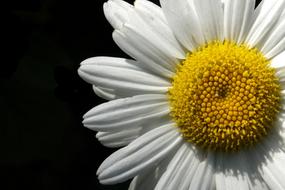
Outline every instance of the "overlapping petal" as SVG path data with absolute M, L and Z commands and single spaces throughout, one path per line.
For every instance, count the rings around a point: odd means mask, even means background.
M 195 49 L 199 44 L 201 44 L 205 43 L 205 40 L 200 23 L 199 22 L 198 16 L 193 8 L 189 2 L 190 1 L 180 0 L 161 0 L 160 2 L 164 13 L 166 17 L 168 22 L 175 34 L 180 43 L 184 45 L 187 49 L 191 51 Z
M 253 47 L 256 46 L 262 46 L 259 44 L 262 44 L 264 39 L 271 31 L 271 30 L 278 21 L 285 7 L 285 1 L 281 0 L 263 0 L 262 3 L 256 11 L 255 16 L 256 17 L 252 25 L 248 35 L 245 41 L 245 42 Z
M 113 39 L 122 50 L 141 63 L 148 69 L 156 73 L 161 76 L 167 77 L 171 77 L 175 69 L 175 65 L 179 62 L 180 59 L 185 57 L 185 53 L 175 39 L 175 38 L 168 26 L 164 21 L 163 23 L 164 17 L 157 17 L 162 14 L 157 14 L 159 11 L 155 5 L 151 3 L 146 3 L 145 1 L 141 0 L 137 3 L 138 8 L 127 6 L 117 6 L 123 4 L 120 0 L 111 0 L 104 4 L 104 11 L 106 16 L 110 23 L 114 26 L 115 30 L 113 34 Z M 145 10 L 144 6 L 149 6 L 158 11 L 153 13 Z
M 265 149 L 267 148 L 261 147 L 259 146 L 257 150 L 253 152 L 254 158 L 258 161 L 262 164 L 260 168 L 258 168 L 261 174 L 264 181 L 270 189 L 282 190 L 285 189 L 285 184 L 284 177 L 285 173 L 284 171 L 285 167 L 284 165 L 285 159 L 285 155 L 284 151 L 278 150 L 280 151 L 271 153 L 270 157 L 266 157 L 266 162 L 262 161 L 258 160 L 258 155 L 258 154 L 267 155 L 271 152 Z M 275 146 L 274 144 L 273 147 Z
M 285 19 L 282 19 L 281 21 L 277 23 L 275 27 L 271 30 L 269 34 L 264 41 L 265 41 L 263 45 L 262 43 L 261 51 L 265 56 L 266 57 L 270 59 L 274 57 L 280 53 L 285 50 Z
M 140 94 L 162 94 L 167 92 L 170 82 L 162 78 L 146 72 L 141 68 L 137 66 L 137 62 L 130 60 L 120 58 L 100 57 L 95 57 L 86 60 L 82 62 L 78 72 L 81 77 L 88 82 L 96 86 L 102 87 L 102 89 L 112 89 L 114 94 L 117 90 L 120 95 L 121 93 L 128 92 L 129 96 Z
M 141 127 L 151 127 L 155 125 L 159 126 L 167 121 L 171 121 L 168 117 L 169 112 L 170 112 L 168 103 L 165 95 L 158 95 L 153 94 L 149 95 L 140 95 L 129 98 L 120 99 L 111 101 L 100 105 L 92 109 L 84 115 L 84 120 L 83 122 L 85 126 L 93 130 L 100 131 L 119 131 L 125 129 L 131 129 Z
M 99 180 L 103 184 L 110 184 L 119 183 L 127 180 L 137 175 L 141 172 L 150 168 L 163 159 L 181 144 L 182 139 L 180 135 L 172 125 L 166 125 L 152 130 L 140 137 L 127 146 L 117 151 L 107 158 L 102 164 L 99 168 L 97 172 Z
M 134 178 L 131 183 L 128 190 L 139 190 L 154 189 L 158 181 L 165 171 L 169 163 L 171 158 L 172 158 L 172 154 L 170 154 L 170 155 L 156 165 L 154 169 L 150 169 L 146 171 L 143 172 Z M 173 152 L 175 152 L 174 150 Z
M 225 39 L 237 42 L 238 43 L 242 43 L 245 39 L 247 35 L 251 25 L 254 12 L 254 10 L 255 0 L 228 0 L 224 2 L 224 35 Z
M 218 40 L 222 41 L 224 40 L 223 25 L 223 18 L 224 16 L 223 5 L 221 1 L 205 0 L 193 0 L 194 8 L 195 6 L 195 11 L 198 16 L 200 25 L 201 25 L 202 31 L 207 42 L 212 42 L 210 41 Z
M 131 129 L 111 132 L 98 132 L 96 135 L 96 137 L 104 146 L 113 148 L 115 147 L 119 147 L 126 146 L 140 135 L 141 128 L 133 128 L 135 129 Z

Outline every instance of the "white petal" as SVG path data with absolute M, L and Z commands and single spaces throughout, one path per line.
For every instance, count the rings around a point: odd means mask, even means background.
M 285 19 L 282 19 L 280 23 L 277 23 L 276 27 L 273 28 L 268 37 L 266 37 L 266 40 L 264 44 L 262 45 L 261 50 L 265 56 L 266 57 L 269 59 L 277 55 L 281 52 L 285 50 Z
M 205 42 L 205 41 L 199 21 L 194 9 L 191 6 L 188 1 L 184 0 L 161 0 L 160 2 L 164 13 L 167 19 L 169 24 L 174 32 L 179 41 L 189 50 L 191 51 L 197 47 L 198 45 L 206 43 Z
M 100 183 L 105 184 L 113 184 L 122 182 L 127 180 L 139 174 L 141 171 L 146 170 L 151 168 L 157 163 L 163 159 L 174 149 L 181 144 L 182 139 L 179 134 L 173 126 L 164 126 L 152 130 L 131 143 L 128 146 L 117 151 L 110 156 L 102 163 L 97 172 Z
M 284 9 L 285 3 L 285 1 L 281 0 L 263 0 L 262 4 L 259 9 L 257 9 L 258 13 L 256 17 L 256 19 L 253 24 L 245 41 L 250 45 L 252 46 L 256 46 L 257 44 L 262 43 L 262 39 L 267 35 L 278 20 L 281 14 Z
M 143 64 L 147 69 L 151 70 L 160 76 L 171 78 L 174 74 L 174 73 L 173 69 L 171 69 L 167 68 L 165 61 L 160 61 L 163 59 L 160 54 L 157 54 L 151 51 L 154 48 L 148 47 L 152 44 L 150 44 L 143 39 L 143 37 L 132 36 L 132 38 L 131 38 L 127 35 L 117 30 L 116 29 L 113 33 L 113 39 L 122 50 L 135 59 Z M 133 34 L 132 31 L 125 31 L 130 33 L 129 34 L 129 35 Z
M 137 33 L 129 26 L 125 24 L 124 31 L 120 31 L 116 30 L 113 33 L 113 39 L 121 49 L 133 58 L 140 62 L 147 69 L 163 77 L 170 78 L 174 75 L 175 65 L 179 63 L 178 61 L 170 58 L 157 48 L 153 45 L 152 40 L 148 40 L 144 36 Z
M 181 178 L 186 174 L 185 172 L 187 164 L 190 164 L 194 154 L 192 150 L 188 147 L 187 143 L 184 143 L 178 150 L 177 152 L 169 164 L 166 171 L 160 179 L 158 183 L 155 188 L 155 190 L 171 189 L 174 186 L 178 189 L 179 182 L 180 184 L 182 180 Z
M 167 166 L 169 163 L 169 159 L 165 159 L 157 165 L 155 169 L 151 169 L 144 172 L 143 172 L 134 178 L 131 183 L 128 190 L 139 190 L 154 189 L 154 188 L 161 176 L 165 171 Z
M 144 36 L 149 35 L 150 35 L 149 38 L 152 39 L 152 43 L 156 44 L 161 50 L 167 54 L 180 59 L 184 59 L 186 54 L 176 39 L 172 31 L 169 27 L 165 18 L 163 14 L 162 9 L 153 3 L 149 1 L 145 0 L 136 0 L 135 3 L 135 9 L 138 14 L 141 18 L 148 25 L 143 27 L 144 31 L 140 30 L 142 26 L 137 26 Z M 130 22 L 130 24 L 135 25 L 138 23 L 134 23 Z
M 145 11 L 145 6 L 151 7 L 156 10 L 158 9 L 151 3 L 146 3 L 142 0 L 137 3 L 137 8 L 130 5 L 118 8 L 117 3 L 111 0 L 104 6 L 105 13 L 110 23 L 114 26 L 115 30 L 113 34 L 113 39 L 122 50 L 141 63 L 148 69 L 162 76 L 170 77 L 175 69 L 176 64 L 181 61 L 176 58 L 182 59 L 185 57 L 185 53 L 177 42 L 174 36 L 166 23 L 162 21 L 165 18 L 158 17 L 157 11 L 153 13 L 149 11 Z
M 213 168 L 214 170 L 214 165 L 215 161 L 214 156 L 212 153 L 209 153 L 206 157 L 199 165 L 193 177 L 189 190 L 197 190 L 195 189 L 206 190 L 213 189 L 212 181 L 213 181 L 214 174 Z
M 166 171 L 161 178 L 155 188 L 155 190 L 170 190 L 175 189 L 184 190 L 193 189 L 214 189 L 208 184 L 212 182 L 212 171 L 212 166 L 207 164 L 205 165 L 201 157 L 201 153 L 195 150 L 191 147 L 192 145 L 186 142 L 180 147 L 175 155 L 169 164 Z M 203 165 L 204 167 L 200 167 Z M 190 184 L 192 185 L 190 188 Z
M 271 67 L 275 68 L 276 69 L 276 73 L 275 73 L 278 78 L 279 78 L 279 82 L 281 86 L 282 90 L 285 90 L 285 64 L 284 60 L 285 56 L 285 51 L 283 52 L 277 56 L 272 59 L 271 62 Z
M 219 190 L 227 190 L 226 187 L 225 179 L 225 175 L 224 170 L 225 172 L 224 163 L 223 154 L 218 154 L 216 160 L 216 167 L 215 178 L 216 188 Z
M 147 73 L 142 69 L 140 67 L 136 66 L 137 62 L 129 60 L 118 58 L 98 57 L 88 59 L 82 62 L 80 67 L 78 70 L 79 75 L 85 80 L 90 83 L 104 88 L 111 89 L 117 91 L 128 92 L 129 96 L 134 95 L 140 94 L 159 93 L 165 93 L 170 85 L 169 81 L 166 80 L 149 73 Z
M 96 95 L 104 99 L 108 100 L 112 100 L 117 99 L 128 96 L 129 95 L 123 96 L 118 94 L 118 92 L 116 92 L 116 91 L 112 89 L 106 89 L 108 88 L 99 87 L 94 85 L 92 86 L 94 91 Z
M 96 135 L 96 137 L 104 146 L 113 148 L 115 147 L 119 147 L 126 146 L 140 135 L 140 128 L 133 128 L 135 129 L 130 129 L 126 130 L 111 132 L 98 132 Z
M 285 168 L 284 164 L 285 160 L 285 156 L 284 152 L 277 152 L 279 153 L 275 153 L 269 158 L 265 158 L 267 159 L 266 163 L 263 163 L 260 169 L 260 170 L 262 177 L 267 185 L 269 186 L 269 189 L 280 190 L 284 190 L 285 188 L 285 183 L 284 178 L 285 174 L 284 170 Z M 261 151 L 261 153 L 263 156 L 264 154 Z M 259 153 L 260 155 L 260 152 L 258 152 Z
M 285 60 L 284 62 L 285 58 L 285 51 L 284 51 L 272 59 L 271 60 L 271 67 L 278 69 L 281 69 L 285 67 Z
M 114 130 L 106 132 L 101 132 L 101 131 L 96 134 L 97 139 L 101 142 L 104 146 L 113 148 L 126 146 L 127 145 L 140 136 L 154 129 L 163 125 L 175 125 L 171 120 L 170 122 L 170 118 L 164 119 L 168 121 L 165 121 L 161 118 L 159 118 L 158 121 L 149 122 L 145 124 L 141 124 L 141 126 L 139 126 L 135 124 L 132 126 L 128 126 L 131 128 L 123 129 L 119 131 Z
M 224 169 L 220 175 L 223 175 L 223 179 L 226 187 L 226 189 L 240 190 L 241 189 L 248 190 L 249 188 L 248 178 L 247 173 L 244 168 L 246 158 L 242 156 L 242 154 L 241 153 L 237 153 L 234 157 L 234 155 L 230 155 L 224 154 L 222 158 L 223 159 L 222 161 Z
M 183 179 L 184 181 L 185 182 L 181 183 L 180 188 L 182 189 L 184 189 L 189 190 L 187 189 L 192 188 L 191 185 L 192 182 L 199 166 L 200 163 L 201 165 L 202 160 L 201 155 L 197 150 L 195 153 L 196 155 L 191 162 L 188 167 L 186 174 Z M 209 190 L 211 190 L 214 188 L 209 188 Z
M 224 2 L 224 31 L 225 39 L 237 42 L 238 43 L 242 43 L 245 39 L 250 28 L 251 20 L 253 16 L 255 3 L 255 0 L 228 0 Z
M 285 183 L 284 179 L 285 173 L 285 167 L 284 163 L 285 163 L 284 137 L 280 136 L 279 132 L 282 130 L 282 122 L 277 122 L 279 123 L 275 123 L 275 127 L 270 134 L 268 134 L 267 138 L 262 141 L 261 143 L 257 144 L 255 148 L 251 152 L 251 158 L 257 160 L 254 162 L 252 162 L 252 165 L 255 165 L 264 181 L 269 188 L 267 189 L 281 190 L 285 189 Z
M 116 131 L 144 126 L 152 126 L 157 124 L 161 124 L 166 121 L 170 122 L 169 113 L 169 106 L 165 95 L 139 95 L 130 98 L 120 99 L 114 100 L 100 105 L 92 109 L 84 115 L 84 120 L 83 122 L 85 126 L 93 130 L 100 131 Z
M 113 28 L 118 29 L 122 28 L 123 24 L 128 21 L 129 17 L 128 15 L 128 11 L 132 10 L 133 6 L 124 1 L 120 0 L 109 0 L 108 2 L 104 3 L 103 9 L 104 7 L 104 13 L 106 18 L 113 27 Z
M 202 28 L 202 31 L 207 42 L 210 42 L 216 40 L 220 40 L 220 41 L 224 40 L 223 27 L 223 20 L 224 14 L 223 9 L 223 5 L 221 1 L 205 0 L 194 0 L 195 10 L 198 16 L 200 24 Z
M 245 152 L 241 152 L 240 159 L 238 167 L 240 167 L 241 170 L 245 179 L 247 179 L 249 188 L 251 190 L 269 190 L 268 186 L 265 183 L 261 177 L 259 172 L 258 172 L 255 164 L 259 164 L 258 163 L 259 160 L 255 160 L 246 150 Z M 245 183 L 245 181 L 242 181 L 242 183 Z M 250 149 L 249 151 L 251 151 Z
M 161 7 L 155 4 L 150 1 L 146 0 L 136 0 L 134 3 L 135 8 L 145 15 L 151 16 L 156 18 L 157 19 L 161 20 L 161 22 L 167 23 L 167 22 L 163 13 Z

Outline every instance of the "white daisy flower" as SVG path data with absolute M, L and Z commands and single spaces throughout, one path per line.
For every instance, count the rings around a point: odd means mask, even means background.
M 83 61 L 78 71 L 82 78 L 93 85 L 94 90 L 97 95 L 110 101 L 94 108 L 84 115 L 83 125 L 98 132 L 96 136 L 102 144 L 108 147 L 123 147 L 114 153 L 102 163 L 97 172 L 99 180 L 102 184 L 116 184 L 133 178 L 128 190 L 195 190 L 200 189 L 233 190 L 238 189 L 247 190 L 285 190 L 285 135 L 283 123 L 284 119 L 285 67 L 285 0 L 263 0 L 256 9 L 254 0 L 180 0 L 160 0 L 161 8 L 146 0 L 136 0 L 133 6 L 121 0 L 110 0 L 104 4 L 104 12 L 107 19 L 114 28 L 113 38 L 117 45 L 135 60 L 111 57 L 95 57 Z

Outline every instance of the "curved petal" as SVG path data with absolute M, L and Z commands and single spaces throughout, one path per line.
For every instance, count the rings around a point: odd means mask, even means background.
M 169 106 L 165 95 L 140 95 L 129 98 L 114 100 L 100 105 L 92 109 L 84 115 L 84 120 L 83 122 L 85 126 L 93 130 L 100 131 L 104 131 L 108 132 L 117 131 L 145 126 L 145 127 L 152 126 L 157 124 L 161 124 L 167 121 L 170 121 L 169 115 Z
M 111 132 L 98 132 L 96 135 L 96 137 L 104 146 L 112 148 L 126 146 L 140 135 L 140 128 L 133 128 L 135 129 L 130 129 L 126 130 Z
M 223 26 L 223 20 L 224 16 L 223 5 L 221 1 L 205 0 L 193 0 L 196 13 L 197 13 L 202 30 L 203 33 L 206 41 L 209 42 L 216 40 L 224 41 Z
M 189 190 L 197 190 L 195 189 L 206 190 L 213 189 L 214 187 L 213 183 L 214 177 L 214 167 L 215 159 L 213 153 L 209 153 L 201 163 L 199 164 L 197 169 L 193 177 Z
M 136 0 L 134 3 L 135 9 L 137 10 L 144 15 L 150 17 L 154 17 L 167 25 L 167 21 L 165 17 L 161 8 L 157 5 L 148 0 Z M 159 32 L 161 32 L 160 30 Z M 168 29 L 169 31 L 169 28 Z
M 242 43 L 245 39 L 250 28 L 250 26 L 254 12 L 255 0 L 228 0 L 224 2 L 224 31 L 225 39 L 239 43 Z
M 281 15 L 281 14 L 285 7 L 285 1 L 275 0 L 263 0 L 262 4 L 260 6 L 256 11 L 259 11 L 257 12 L 255 21 L 253 23 L 248 35 L 245 41 L 250 45 L 252 46 L 256 46 L 256 44 L 259 48 L 261 46 L 257 44 L 262 44 L 262 39 L 266 36 L 277 22 Z
M 283 52 L 277 56 L 272 59 L 271 62 L 271 67 L 275 68 L 276 72 L 277 73 L 275 73 L 278 78 L 279 78 L 279 82 L 281 86 L 281 89 L 284 90 L 285 90 L 285 64 L 284 60 L 285 56 L 285 51 Z
M 169 164 L 166 171 L 161 178 L 155 188 L 155 190 L 170 190 L 174 189 L 185 190 L 192 189 L 190 190 L 203 189 L 207 190 L 209 189 L 213 189 L 214 187 L 212 183 L 213 179 L 213 167 L 214 161 L 212 156 L 204 158 L 201 157 L 201 153 L 193 149 L 190 144 L 186 142 L 180 147 L 175 155 Z
M 112 26 L 113 28 L 118 29 L 122 28 L 124 23 L 128 21 L 129 18 L 128 11 L 131 11 L 133 8 L 133 6 L 126 2 L 121 0 L 109 0 L 108 2 L 104 3 L 103 7 L 105 16 L 106 18 Z
M 163 159 L 165 160 L 161 161 L 155 169 L 151 169 L 143 172 L 134 178 L 131 183 L 128 190 L 139 190 L 154 189 L 155 186 L 162 175 L 165 171 L 169 163 L 169 159 Z M 171 156 L 170 154 L 169 158 Z
M 158 17 L 157 11 L 153 13 L 149 11 L 145 11 L 144 7 L 146 4 L 153 9 L 157 10 L 157 6 L 151 3 L 146 3 L 142 0 L 137 3 L 137 8 L 130 5 L 128 6 L 118 6 L 118 4 L 122 4 L 120 0 L 110 0 L 104 4 L 104 11 L 106 16 L 110 23 L 114 26 L 115 30 L 113 34 L 113 38 L 114 40 L 120 48 L 132 57 L 144 65 L 144 67 L 162 76 L 170 77 L 170 76 L 175 69 L 176 64 L 180 62 L 178 59 L 182 59 L 185 57 L 185 53 L 177 42 L 172 32 L 168 27 L 166 23 L 162 22 L 163 18 Z
M 238 153 L 234 155 L 223 153 L 221 153 L 218 157 L 216 167 L 219 168 L 217 173 L 216 175 L 216 179 L 217 189 L 229 189 L 238 190 L 242 189 L 245 190 L 249 190 L 248 174 L 244 170 L 246 163 L 246 158 L 240 153 Z
M 173 126 L 163 126 L 150 131 L 134 141 L 126 147 L 119 150 L 114 153 L 110 156 L 102 163 L 97 172 L 100 183 L 105 184 L 110 184 L 119 183 L 127 180 L 137 175 L 142 171 L 152 168 L 155 164 L 162 160 L 174 149 L 181 144 L 182 139 L 179 134 Z
M 270 32 L 269 36 L 267 36 L 265 41 L 263 45 L 261 47 L 261 52 L 269 59 L 277 55 L 281 52 L 285 50 L 285 19 L 282 19 L 280 23 L 277 23 L 276 27 L 273 28 Z
M 162 121 L 164 120 L 159 118 L 158 121 L 150 122 L 152 123 L 143 124 L 140 126 L 135 125 L 131 128 L 123 129 L 119 131 L 98 132 L 96 135 L 97 138 L 104 146 L 114 148 L 126 146 L 137 138 L 155 128 L 165 125 L 169 125 L 173 124 L 174 125 L 172 121 Z
M 266 184 L 268 185 L 269 189 L 280 190 L 281 190 L 285 189 L 285 183 L 284 179 L 285 173 L 284 171 L 285 167 L 284 163 L 285 161 L 285 154 L 282 150 L 278 152 L 272 153 L 270 158 L 265 158 L 267 159 L 265 163 L 262 163 L 261 167 L 259 169 L 261 175 Z M 256 160 L 257 158 L 258 160 L 259 154 L 263 155 L 265 150 L 262 150 L 263 148 L 259 146 L 257 150 L 254 155 Z M 265 154 L 268 154 L 267 150 Z
M 160 0 L 161 5 L 168 22 L 175 34 L 177 38 L 184 47 L 191 51 L 195 49 L 198 45 L 206 43 L 205 42 L 205 41 L 201 27 L 198 17 L 193 8 L 188 1 L 184 0 Z
M 118 92 L 114 91 L 116 90 L 106 88 L 100 87 L 93 85 L 92 87 L 94 92 L 95 92 L 96 95 L 102 98 L 107 100 L 111 100 L 118 99 L 123 97 L 127 97 L 129 95 L 123 96 L 119 95 Z
M 169 164 L 166 171 L 159 180 L 155 188 L 155 190 L 160 190 L 169 189 L 173 188 L 173 186 L 178 189 L 179 184 L 183 181 L 182 177 L 186 175 L 187 166 L 190 166 L 192 160 L 194 156 L 194 153 L 191 148 L 188 147 L 187 143 L 184 143 L 178 150 Z
M 148 27 L 151 30 L 146 31 L 144 31 L 153 35 L 152 39 L 153 38 L 157 41 L 153 41 L 162 51 L 169 55 L 171 55 L 175 57 L 180 59 L 184 59 L 186 54 L 176 39 L 165 18 L 163 14 L 162 9 L 153 3 L 149 1 L 145 0 L 136 0 L 134 4 L 135 9 L 138 14 L 142 20 L 146 23 L 147 23 Z M 143 28 L 146 29 L 146 26 Z M 140 27 L 142 26 L 137 26 Z
M 160 93 L 165 93 L 170 85 L 170 82 L 163 79 L 152 74 L 146 72 L 142 69 L 140 67 L 136 66 L 136 62 L 130 60 L 118 58 L 100 57 L 96 57 L 94 58 L 88 59 L 82 62 L 80 67 L 78 70 L 79 75 L 85 80 L 90 83 L 107 89 L 112 89 L 116 91 L 128 92 L 129 96 L 140 94 L 149 94 L 151 93 L 156 94 Z
M 272 67 L 276 69 L 280 69 L 285 68 L 285 60 L 284 62 L 285 58 L 285 51 L 284 51 L 275 57 L 271 59 L 271 64 L 270 62 L 271 67 Z
M 123 32 L 116 29 L 113 33 L 113 38 L 116 43 L 122 50 L 135 59 L 141 63 L 142 63 L 143 67 L 155 73 L 160 76 L 168 78 L 170 78 L 174 75 L 174 71 L 175 67 L 173 64 L 177 64 L 179 62 L 175 61 L 166 59 L 168 58 L 162 52 L 153 46 L 152 47 L 152 43 L 148 42 L 145 37 L 137 33 L 129 26 L 125 25 L 124 30 Z

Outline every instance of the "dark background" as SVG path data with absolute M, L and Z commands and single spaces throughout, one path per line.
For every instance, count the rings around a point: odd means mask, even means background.
M 96 171 L 101 162 L 116 149 L 104 148 L 94 136 L 96 133 L 83 127 L 81 123 L 83 114 L 93 107 L 105 101 L 93 94 L 91 85 L 87 84 L 78 76 L 77 72 L 80 62 L 87 58 L 100 55 L 111 56 L 127 57 L 114 43 L 111 36 L 113 29 L 105 19 L 102 6 L 105 0 L 84 0 L 80 1 L 58 0 L 23 0 L 15 1 L 11 0 L 8 5 L 1 5 L 1 35 L 2 58 L 0 72 L 0 115 L 1 119 L 0 130 L 0 189 L 50 189 L 54 190 L 61 189 L 94 189 L 98 190 L 127 189 L 129 182 L 113 186 L 104 186 L 99 184 L 96 175 Z
M 94 137 L 95 133 L 83 127 L 81 123 L 83 114 L 93 107 L 105 101 L 94 94 L 90 85 L 79 78 L 77 72 L 80 62 L 87 58 L 100 55 L 109 56 L 127 57 L 114 43 L 111 36 L 112 28 L 104 17 L 102 6 L 105 0 L 84 0 L 80 1 L 58 0 L 23 0 L 15 1 L 11 0 L 8 5 L 2 6 L 1 17 L 1 50 L 0 88 L 0 189 L 33 189 L 42 190 L 75 189 L 122 190 L 127 189 L 129 182 L 113 186 L 104 186 L 99 184 L 96 175 L 97 168 L 104 159 L 115 150 L 103 147 Z

